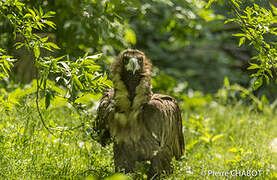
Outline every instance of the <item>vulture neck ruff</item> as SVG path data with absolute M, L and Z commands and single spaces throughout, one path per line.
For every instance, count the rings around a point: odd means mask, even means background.
M 114 84 L 114 100 L 115 110 L 114 117 L 111 123 L 111 133 L 115 138 L 117 142 L 128 142 L 129 140 L 138 141 L 142 133 L 141 131 L 143 124 L 143 120 L 140 116 L 143 104 L 147 103 L 151 98 L 152 94 L 151 85 L 152 65 L 150 61 L 145 57 L 143 53 L 137 50 L 126 50 L 121 53 L 114 62 L 112 66 L 112 80 Z M 142 71 L 140 74 L 140 80 L 136 87 L 129 87 L 127 88 L 123 80 L 122 73 L 124 67 L 121 61 L 123 54 L 130 51 L 134 53 L 139 53 L 143 55 L 143 62 Z M 135 88 L 135 92 L 131 91 Z
M 133 73 L 129 71 L 123 71 L 121 74 L 121 79 L 123 82 L 125 86 L 127 91 L 128 91 L 128 96 L 130 103 L 131 101 L 131 107 L 133 103 L 133 101 L 134 99 L 137 94 L 136 89 L 140 83 L 141 82 L 141 78 L 143 78 L 139 75 L 141 74 L 137 74 L 133 75 Z

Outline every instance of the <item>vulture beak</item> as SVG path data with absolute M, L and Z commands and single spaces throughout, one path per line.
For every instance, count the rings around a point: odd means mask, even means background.
M 134 75 L 136 71 L 140 70 L 140 66 L 138 62 L 138 59 L 136 58 L 131 58 L 130 57 L 129 62 L 126 66 L 126 70 L 128 71 L 132 71 L 133 75 Z

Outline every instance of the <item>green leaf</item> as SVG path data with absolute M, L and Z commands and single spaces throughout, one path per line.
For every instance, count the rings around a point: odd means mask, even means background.
M 56 63 L 57 62 L 63 59 L 65 56 L 63 56 L 55 58 Z
M 36 45 L 35 45 L 33 50 L 35 58 L 38 59 L 40 55 L 40 48 Z
M 225 77 L 224 80 L 224 86 L 226 87 L 230 87 L 230 85 L 228 77 Z
M 82 90 L 84 88 L 82 84 L 79 80 L 76 75 L 73 75 L 73 81 L 75 85 L 76 83 L 77 87 L 78 87 Z
M 212 138 L 212 142 L 214 142 L 223 137 L 225 135 L 221 134 L 219 134 L 217 135 Z
M 48 39 L 48 37 L 45 37 L 40 39 L 42 43 L 43 42 L 46 42 Z
M 218 0 L 209 0 L 209 1 L 205 7 L 205 8 L 209 8 L 213 2 L 216 2 Z
M 15 44 L 16 48 L 17 49 L 22 48 L 20 47 L 24 46 L 24 43 L 18 42 Z
M 53 15 L 57 14 L 53 11 L 49 11 L 51 12 L 47 12 L 41 17 L 45 18 L 49 18 L 54 16 Z
M 47 42 L 49 43 L 45 43 L 45 45 L 51 47 L 55 49 L 60 49 L 56 44 L 52 42 Z
M 113 82 L 110 80 L 105 80 L 104 84 L 109 88 L 111 88 L 113 86 Z
M 232 2 L 236 7 L 236 8 L 240 9 L 240 7 L 239 3 L 242 3 L 238 0 L 231 0 Z
M 42 23 L 38 22 L 37 25 L 41 31 L 43 28 L 44 27 L 45 27 Z
M 47 110 L 49 106 L 52 98 L 52 94 L 48 91 L 46 91 L 45 102 L 45 107 Z
M 28 18 L 33 17 L 33 15 L 29 13 L 28 13 L 26 14 L 25 14 L 23 18 Z
M 254 85 L 253 90 L 256 90 L 263 85 L 263 77 L 260 77 L 257 79 L 256 80 L 254 83 Z
M 9 74 L 8 73 L 4 65 L 2 64 L 0 64 L 1 67 L 2 65 L 2 70 L 3 70 L 5 75 Z
M 202 136 L 201 135 L 200 139 L 207 143 L 210 143 L 210 139 L 208 137 Z
M 28 9 L 28 10 L 35 18 L 36 14 L 32 9 Z
M 56 27 L 54 26 L 56 26 L 54 22 L 50 21 L 46 20 L 48 21 L 44 21 L 43 23 L 48 25 L 54 29 L 56 29 Z
M 269 104 L 269 102 L 265 95 L 262 95 L 261 100 L 263 105 L 264 104 Z
M 245 41 L 245 37 L 241 37 L 243 38 L 240 38 L 239 44 L 239 48 Z
M 261 68 L 258 64 L 250 63 L 250 66 L 247 68 L 248 70 L 259 69 Z
M 8 14 L 7 17 L 8 19 L 12 19 L 14 16 L 12 14 Z
M 41 7 L 39 7 L 39 10 L 40 16 L 43 16 L 43 11 Z
M 273 78 L 272 70 L 271 69 L 267 69 L 266 72 L 271 76 L 269 77 Z
M 132 29 L 128 28 L 130 29 L 126 29 L 125 32 L 124 38 L 126 41 L 127 42 L 132 44 L 136 44 L 136 34 L 135 33 Z
M 0 48 L 0 54 L 7 52 L 4 50 L 4 49 Z
M 11 71 L 10 67 L 10 63 L 9 65 L 8 61 L 4 60 L 4 66 L 7 70 L 8 68 L 8 71 Z
M 235 33 L 237 34 L 232 34 L 232 36 L 239 37 L 244 37 L 248 36 L 242 33 Z
M 276 6 L 270 3 L 270 7 L 271 7 L 274 14 L 275 15 L 277 15 L 277 8 L 275 7 Z
M 226 19 L 228 20 L 224 21 L 224 24 L 226 24 L 230 22 L 235 22 L 237 20 L 235 19 Z
M 43 45 L 42 48 L 43 48 L 50 51 L 50 52 L 54 52 L 53 49 L 50 48 L 50 47 Z

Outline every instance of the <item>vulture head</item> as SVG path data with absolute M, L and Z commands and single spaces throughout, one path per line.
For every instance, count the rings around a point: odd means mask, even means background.
M 126 111 L 137 108 L 149 99 L 152 93 L 151 87 L 152 64 L 146 57 L 143 52 L 137 50 L 127 49 L 119 54 L 112 66 L 111 72 L 112 76 L 112 80 L 114 84 L 115 88 L 115 99 L 116 103 L 119 107 L 118 108 L 122 111 Z

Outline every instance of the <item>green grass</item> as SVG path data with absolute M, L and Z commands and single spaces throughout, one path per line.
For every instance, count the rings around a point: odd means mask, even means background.
M 49 134 L 43 126 L 34 106 L 33 98 L 30 98 L 13 108 L 5 109 L 0 109 L 0 179 L 66 179 L 70 178 L 83 179 L 81 178 L 93 179 L 93 177 L 108 177 L 114 174 L 112 145 L 103 148 L 89 136 L 88 129 L 93 120 L 93 117 L 81 116 L 75 111 L 66 107 L 59 107 L 46 110 L 43 114 L 48 125 L 61 130 L 54 132 L 55 136 Z M 206 179 L 219 179 L 213 175 L 208 176 L 208 172 L 230 172 L 233 170 L 247 171 L 248 170 L 261 170 L 261 175 L 257 179 L 272 179 L 277 178 L 277 153 L 273 153 L 269 145 L 272 140 L 277 137 L 277 112 L 267 104 L 263 111 L 258 111 L 255 105 L 245 105 L 240 101 L 230 104 L 223 104 L 214 100 L 204 105 L 200 105 L 192 110 L 187 105 L 192 102 L 185 102 L 182 104 L 184 132 L 186 147 L 185 153 L 181 160 L 172 162 L 175 168 L 174 173 L 164 179 L 189 179 L 194 178 L 203 179 L 205 174 Z M 69 128 L 78 126 L 82 121 L 85 126 L 72 130 L 67 130 L 63 127 Z M 129 176 L 143 178 L 142 173 L 138 172 Z M 127 179 L 123 176 L 114 176 L 108 179 Z M 235 178 L 248 179 L 250 177 L 245 176 Z
M 270 112 L 264 113 L 255 111 L 252 106 L 248 107 L 241 105 L 228 105 L 224 106 L 216 104 L 216 106 L 204 108 L 198 112 L 194 112 L 185 115 L 186 123 L 185 122 L 186 149 L 186 153 L 183 161 L 177 163 L 178 169 L 174 175 L 176 177 L 200 177 L 204 174 L 210 179 L 217 179 L 214 175 L 207 176 L 208 172 L 227 172 L 232 173 L 232 170 L 238 170 L 243 171 L 252 170 L 261 171 L 261 176 L 256 176 L 262 179 L 277 177 L 275 172 L 277 163 L 277 154 L 272 152 L 269 144 L 277 134 L 277 120 L 276 113 Z M 249 179 L 249 177 L 239 177 L 243 179 L 244 178 Z

